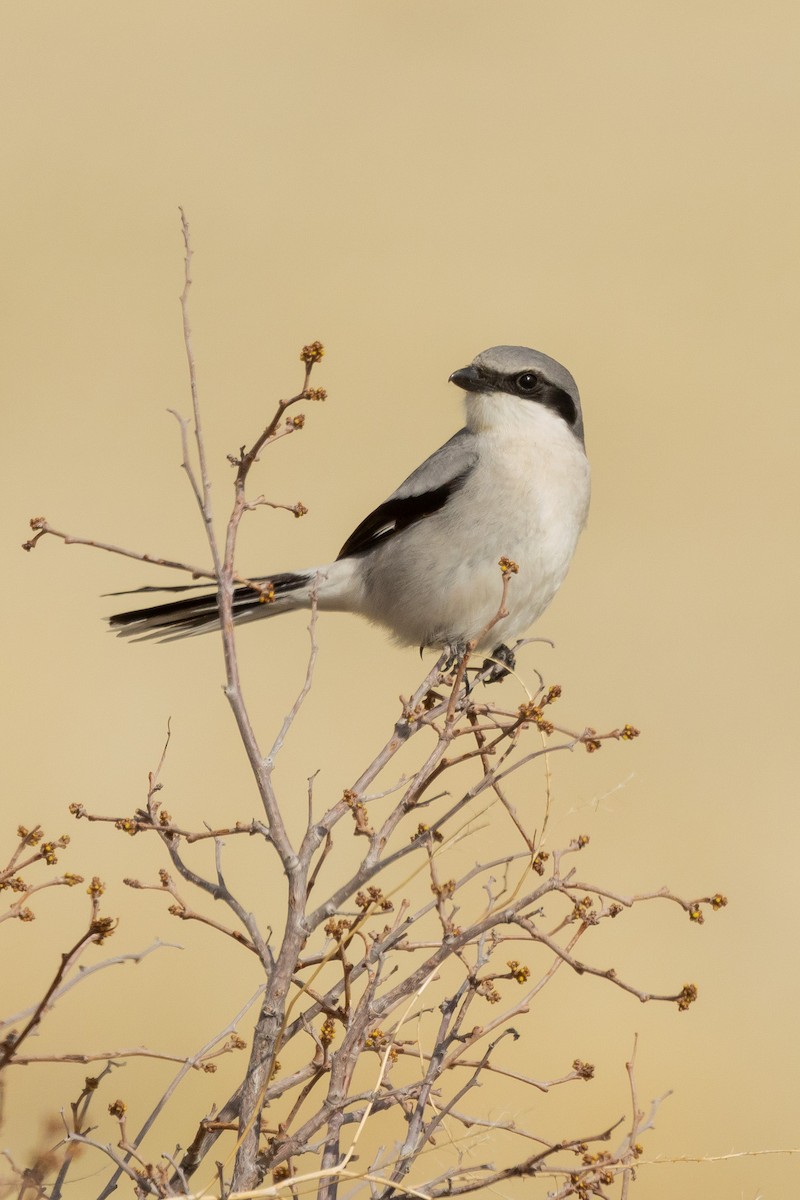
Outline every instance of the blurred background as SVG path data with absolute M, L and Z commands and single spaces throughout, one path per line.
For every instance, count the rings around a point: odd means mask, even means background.
M 161 897 L 124 888 L 124 876 L 153 881 L 163 861 L 154 843 L 70 818 L 69 803 L 119 817 L 142 804 L 171 720 L 163 802 L 178 821 L 195 826 L 257 816 L 258 804 L 223 695 L 221 650 L 215 638 L 130 646 L 110 636 L 101 619 L 120 605 L 101 594 L 174 579 L 150 567 L 47 539 L 25 556 L 28 518 L 42 513 L 57 529 L 200 564 L 209 559 L 168 408 L 191 409 L 178 303 L 183 271 L 178 205 L 186 206 L 195 247 L 192 323 L 218 522 L 232 499 L 226 455 L 259 434 L 277 401 L 301 386 L 300 346 L 318 337 L 328 350 L 313 382 L 329 390 L 326 404 L 306 405 L 306 429 L 272 449 L 253 474 L 253 492 L 310 508 L 304 520 L 262 508 L 245 521 L 239 567 L 255 574 L 328 562 L 358 520 L 461 424 L 461 396 L 446 379 L 487 345 L 530 344 L 565 362 L 580 384 L 595 486 L 591 518 L 566 585 L 535 631 L 555 642 L 524 651 L 521 675 L 563 685 L 557 718 L 575 727 L 640 726 L 640 741 L 553 759 L 552 844 L 589 832 L 580 873 L 628 893 L 667 885 L 689 898 L 724 891 L 730 906 L 697 929 L 675 908 L 649 907 L 586 949 L 586 957 L 653 992 L 696 982 L 701 998 L 688 1013 L 639 1001 L 594 979 L 563 978 L 533 1014 L 512 1054 L 537 1076 L 582 1057 L 596 1064 L 595 1082 L 519 1111 L 505 1092 L 481 1094 L 488 1111 L 535 1128 L 600 1127 L 628 1111 L 625 1065 L 637 1032 L 640 1101 L 666 1093 L 634 1192 L 639 1197 L 786 1197 L 797 1189 L 797 1147 L 798 971 L 795 919 L 797 627 L 798 66 L 800 11 L 795 3 L 579 3 L 572 0 L 239 3 L 11 2 L 5 5 L 2 357 L 3 755 L 6 794 L 2 838 L 10 853 L 18 823 L 73 837 L 57 868 L 104 878 L 103 911 L 121 919 L 115 938 L 84 961 L 141 950 L 159 937 L 179 945 L 85 982 L 50 1015 L 28 1050 L 42 1055 L 145 1044 L 190 1055 L 230 1019 L 259 983 L 254 962 L 206 929 L 172 920 Z M 282 757 L 277 779 L 286 808 L 305 814 L 306 778 L 315 771 L 319 807 L 335 801 L 382 744 L 425 666 L 355 617 L 324 615 L 315 687 Z M 39 996 L 83 925 L 88 898 L 80 890 L 43 892 L 32 924 L 5 924 L 0 1012 L 15 1011 Z M 266 742 L 273 737 L 305 676 L 308 620 L 300 614 L 244 629 L 239 648 L 253 719 Z M 76 1097 L 88 1068 L 57 1065 L 8 1071 L 1 1140 L 21 1163 L 59 1134 L 58 1111 Z M 175 1067 L 134 1061 L 116 1072 L 97 1110 L 102 1140 L 115 1137 L 104 1104 L 123 1095 L 137 1129 Z M 224 1102 L 244 1059 L 191 1082 L 165 1128 L 184 1143 L 212 1101 Z M 251 846 L 231 848 L 265 912 L 284 894 Z M 87 1157 L 70 1195 L 93 1195 L 105 1171 Z M 540 777 L 517 786 L 517 802 L 542 805 Z M 480 855 L 487 833 L 461 849 L 462 866 Z M 525 695 L 509 680 L 509 706 Z

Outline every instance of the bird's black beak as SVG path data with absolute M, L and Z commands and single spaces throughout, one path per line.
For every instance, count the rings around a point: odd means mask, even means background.
M 483 390 L 485 386 L 485 382 L 481 377 L 474 365 L 471 365 L 453 372 L 449 378 L 449 382 L 453 382 L 457 386 L 466 391 L 475 392 Z

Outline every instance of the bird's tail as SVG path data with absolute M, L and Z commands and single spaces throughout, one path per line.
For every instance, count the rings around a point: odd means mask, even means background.
M 168 641 L 203 633 L 219 627 L 219 611 L 216 591 L 209 592 L 206 585 L 181 585 L 165 588 L 145 587 L 129 592 L 112 593 L 112 595 L 129 595 L 147 592 L 181 592 L 204 588 L 206 592 L 198 597 L 194 595 L 149 607 L 135 609 L 115 614 L 109 618 L 109 623 L 119 636 L 143 640 L 154 639 Z M 300 573 L 287 573 L 255 578 L 253 583 L 264 584 L 263 588 L 237 587 L 233 594 L 233 616 L 236 623 L 267 617 L 291 610 L 310 606 L 312 593 L 321 576 L 315 569 Z

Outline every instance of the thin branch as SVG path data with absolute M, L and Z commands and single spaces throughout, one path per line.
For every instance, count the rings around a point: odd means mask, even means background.
M 215 576 L 214 571 L 180 561 L 131 550 L 95 539 L 85 538 L 60 531 L 49 525 L 45 518 L 38 517 L 31 520 L 30 525 L 36 532 L 35 537 L 23 544 L 23 549 L 32 550 L 43 535 L 51 535 L 61 540 L 67 545 L 81 545 L 130 558 L 138 561 L 190 573 L 193 578 L 207 578 L 214 582 Z M 118 595 L 133 593 L 112 593 Z
M 210 494 L 211 488 L 207 465 L 198 393 L 196 367 L 193 350 L 188 299 L 192 284 L 191 269 L 193 253 L 188 222 L 183 208 L 179 207 L 185 254 L 184 265 L 184 286 L 180 298 L 185 349 L 187 358 L 198 459 L 200 467 L 200 487 L 189 465 L 188 455 L 184 454 L 184 466 L 188 475 L 205 523 L 210 544 L 214 542 Z
M 141 1046 L 139 1047 L 125 1047 L 113 1050 L 89 1052 L 61 1052 L 57 1054 L 18 1056 L 14 1055 L 13 1064 L 23 1066 L 42 1063 L 67 1064 L 87 1064 L 92 1062 L 118 1060 L 137 1057 L 169 1062 L 184 1063 L 193 1069 L 202 1070 L 204 1065 L 194 1059 L 188 1059 L 182 1055 L 156 1051 Z
M 265 992 L 267 985 L 261 985 L 226 1026 L 223 1030 L 216 1034 L 189 1059 L 185 1060 L 175 1076 L 152 1110 L 134 1139 L 133 1146 L 138 1148 L 149 1131 L 187 1074 L 211 1052 L 218 1043 L 232 1034 L 252 1007 Z M 121 1172 L 131 1174 L 127 1166 L 128 1156 L 123 1160 L 115 1159 L 118 1169 L 111 1177 L 97 1200 L 106 1200 L 116 1188 Z
M 66 545 L 80 545 L 123 556 L 137 561 L 188 573 L 195 579 L 208 579 L 210 583 L 215 583 L 217 578 L 215 571 L 184 562 L 140 552 L 94 539 L 86 538 L 56 530 L 42 517 L 35 517 L 30 520 L 30 527 L 36 531 L 34 537 L 22 544 L 22 548 L 28 551 L 33 550 L 42 536 L 51 535 L 61 540 Z M 184 587 L 170 587 L 147 586 L 120 592 L 107 593 L 111 596 L 133 595 L 138 593 L 183 590 Z M 256 591 L 263 590 L 265 583 L 235 573 L 234 581 L 239 585 L 251 588 Z
M 286 737 L 292 726 L 311 688 L 319 649 L 316 634 L 318 616 L 317 593 L 317 583 L 312 586 L 311 595 L 311 616 L 308 628 L 310 643 L 309 655 L 306 672 L 302 687 L 289 712 L 284 719 L 267 757 L 267 765 L 271 768 L 278 754 L 282 748 Z
M 98 931 L 93 922 L 87 930 L 78 940 L 71 949 L 62 955 L 61 962 L 51 983 L 20 1034 L 13 1038 L 8 1038 L 0 1044 L 0 1071 L 13 1061 L 20 1046 L 39 1024 L 53 1001 L 53 997 L 59 990 L 65 976 L 77 960 L 87 945 L 98 940 Z

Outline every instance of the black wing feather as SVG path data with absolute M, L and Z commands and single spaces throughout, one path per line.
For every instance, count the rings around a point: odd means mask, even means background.
M 450 496 L 462 487 L 472 469 L 472 463 L 468 468 L 440 486 L 418 494 L 392 497 L 379 506 L 363 520 L 348 538 L 337 556 L 337 560 L 364 553 L 442 508 Z

